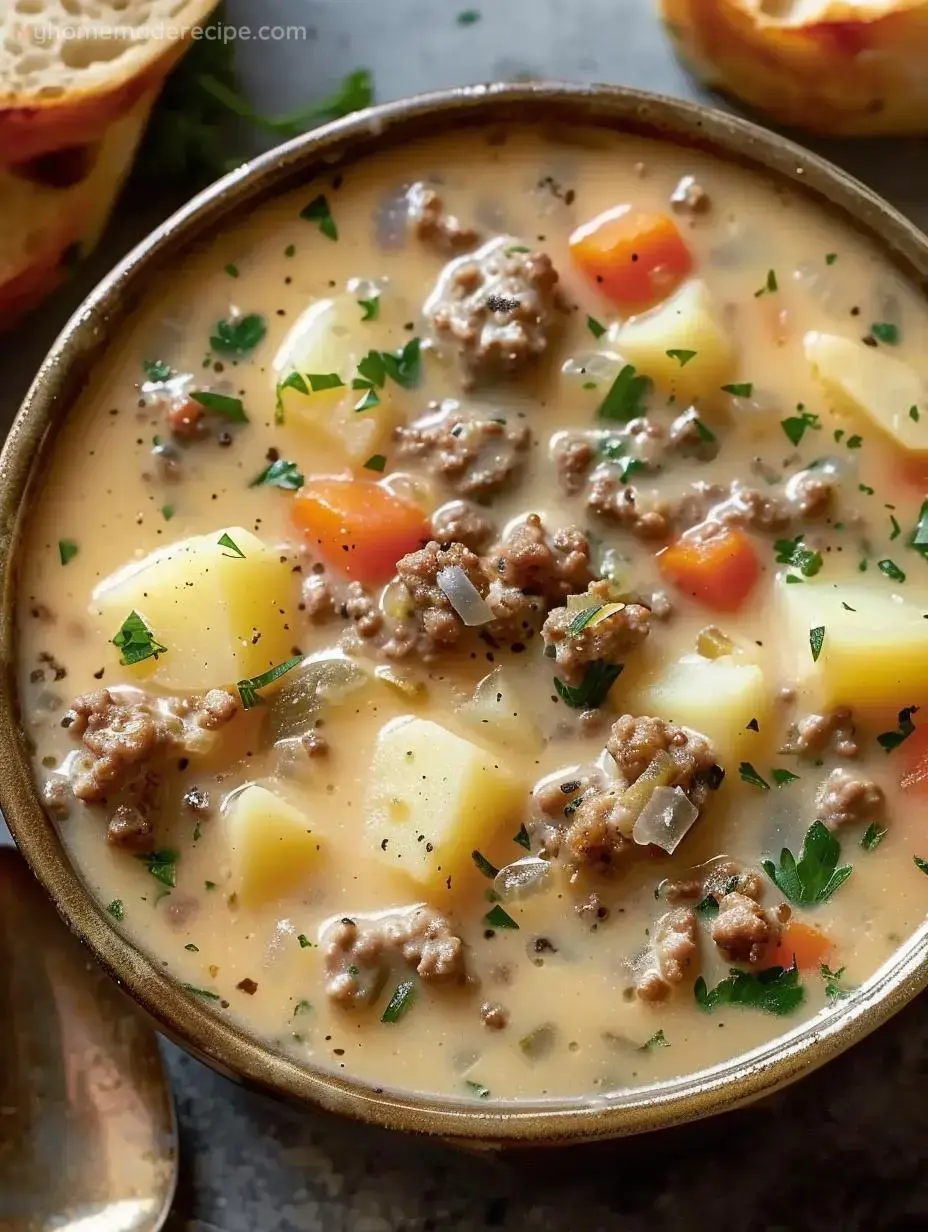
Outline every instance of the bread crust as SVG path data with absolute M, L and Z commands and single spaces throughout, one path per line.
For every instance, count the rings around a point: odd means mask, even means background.
M 928 132 L 928 0 L 824 0 L 814 14 L 808 5 L 784 5 L 782 14 L 765 13 L 761 0 L 661 0 L 664 19 L 682 57 L 702 79 L 766 113 L 780 123 L 824 134 L 868 135 Z

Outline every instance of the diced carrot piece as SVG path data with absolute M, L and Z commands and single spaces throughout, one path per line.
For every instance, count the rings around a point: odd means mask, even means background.
M 789 922 L 784 930 L 778 948 L 770 954 L 769 964 L 789 968 L 795 963 L 800 970 L 817 970 L 826 959 L 832 948 L 832 943 L 828 937 L 817 928 L 794 919 Z
M 736 528 L 725 527 L 710 536 L 688 533 L 658 554 L 658 563 L 662 573 L 681 590 L 706 606 L 721 612 L 732 612 L 740 607 L 755 585 L 761 573 L 761 566 L 753 544 L 744 532 Z
M 569 242 L 572 257 L 579 268 L 598 288 L 602 293 L 626 313 L 640 312 L 652 307 L 672 294 L 694 268 L 694 258 L 671 217 L 663 214 L 645 213 L 621 204 L 574 230 Z
M 366 479 L 335 477 L 322 477 L 309 480 L 296 497 L 292 518 L 303 531 L 309 544 L 328 565 L 351 578 L 373 584 L 386 582 L 394 576 L 396 563 L 402 556 L 421 547 L 429 538 L 428 522 L 421 508 L 409 501 L 402 499 L 381 483 Z
M 898 458 L 896 468 L 900 479 L 908 486 L 915 489 L 924 496 L 928 496 L 928 460 L 922 456 L 903 455 Z
M 915 731 L 899 746 L 898 755 L 905 770 L 900 779 L 900 788 L 909 795 L 928 796 L 928 723 L 916 725 Z

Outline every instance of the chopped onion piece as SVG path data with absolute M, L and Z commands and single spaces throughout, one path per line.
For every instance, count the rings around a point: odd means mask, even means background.
M 632 836 L 635 842 L 641 845 L 655 845 L 672 854 L 698 817 L 698 809 L 679 786 L 673 788 L 662 786 L 654 789 L 649 800 L 640 813 L 635 823 Z
M 669 785 L 677 775 L 677 766 L 670 754 L 665 750 L 660 750 L 639 777 L 623 792 L 619 802 L 621 808 L 616 816 L 615 823 L 620 832 L 627 836 L 632 834 L 634 824 L 649 801 L 653 792 L 657 788 Z
M 496 893 L 503 899 L 520 898 L 542 890 L 550 879 L 552 871 L 551 862 L 534 855 L 528 855 L 502 868 L 494 879 L 493 886 Z
M 731 654 L 735 647 L 733 641 L 721 630 L 717 626 L 709 625 L 700 630 L 697 637 L 697 651 L 702 657 L 713 660 Z
M 440 570 L 435 581 L 446 596 L 454 609 L 468 627 L 479 626 L 494 619 L 492 610 L 460 566 L 453 565 Z

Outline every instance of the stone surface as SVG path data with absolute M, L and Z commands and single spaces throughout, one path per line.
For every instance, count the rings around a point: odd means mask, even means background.
M 430 1232 L 474 1232 L 495 1227 L 527 1232 L 677 1232 L 683 1228 L 721 1226 L 743 1232 L 904 1231 L 928 1226 L 928 1185 L 921 1162 L 928 1129 L 924 1082 L 928 1063 L 928 1005 L 914 1004 L 873 1038 L 798 1085 L 749 1110 L 651 1137 L 566 1153 L 491 1159 L 458 1154 L 437 1144 L 415 1142 L 282 1106 L 236 1087 L 166 1044 L 180 1114 L 182 1173 L 172 1232 Z M 241 76 L 259 105 L 280 112 L 331 91 L 345 73 L 362 64 L 374 70 L 380 100 L 450 84 L 497 79 L 547 77 L 626 84 L 704 98 L 673 59 L 648 0 L 491 0 L 475 25 L 458 25 L 459 0 L 260 0 L 261 23 L 309 26 L 307 40 L 240 43 Z M 121 210 L 103 251 L 55 301 L 14 336 L 0 340 L 3 380 L 0 411 L 9 418 L 56 330 L 96 278 L 158 218 L 163 202 Z M 928 226 L 928 159 L 918 142 L 821 144 L 822 150 Z M 229 0 L 229 21 L 257 27 L 256 0 Z

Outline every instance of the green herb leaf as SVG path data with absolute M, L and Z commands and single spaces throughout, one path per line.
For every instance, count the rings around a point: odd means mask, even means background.
M 311 1003 L 305 999 L 301 999 L 295 1004 L 292 1017 L 295 1018 L 311 1011 Z
M 813 577 L 821 570 L 823 563 L 822 555 L 817 551 L 810 548 L 802 542 L 802 534 L 794 540 L 784 539 L 777 540 L 774 545 L 776 553 L 776 562 L 786 564 L 798 568 L 804 577 Z
M 175 516 L 175 509 L 173 505 L 163 505 L 161 511 L 162 515 L 165 521 L 169 521 Z
M 58 543 L 60 562 L 62 566 L 66 566 L 79 552 L 79 545 L 75 540 L 67 539 L 61 539 Z
M 920 420 L 920 415 L 918 405 L 912 405 L 909 409 L 908 415 L 912 421 L 918 423 Z
M 381 1017 L 382 1023 L 397 1023 L 413 1005 L 416 999 L 416 984 L 414 980 L 408 980 L 400 983 L 395 990 Z
M 618 468 L 620 481 L 624 484 L 628 482 L 629 478 L 635 474 L 647 469 L 646 465 L 643 460 L 628 455 L 622 452 L 624 443 L 620 441 L 606 441 L 600 448 L 601 456 L 612 463 Z
M 124 920 L 125 916 L 125 909 L 122 900 L 114 899 L 108 905 L 106 909 L 109 914 L 116 920 L 120 922 Z
M 294 244 L 290 244 L 285 247 L 284 254 L 286 258 L 293 258 L 296 254 L 296 247 Z
M 841 844 L 820 820 L 815 820 L 804 838 L 798 861 L 786 847 L 782 848 L 779 865 L 768 859 L 762 862 L 765 872 L 791 903 L 801 906 L 812 906 L 827 901 L 853 873 L 851 866 L 837 867 Z
M 373 387 L 368 387 L 365 393 L 362 397 L 355 405 L 354 410 L 360 412 L 368 410 L 380 404 L 380 399 L 376 391 Z
M 916 704 L 902 709 L 898 713 L 898 730 L 884 732 L 877 736 L 877 741 L 886 752 L 890 753 L 895 749 L 906 739 L 914 733 L 916 727 L 912 722 L 912 716 L 919 711 L 920 707 Z
M 200 948 L 193 943 L 189 943 L 184 946 L 186 951 L 191 952 L 198 953 Z
M 753 383 L 748 382 L 746 383 L 737 383 L 724 385 L 721 387 L 722 391 L 730 394 L 735 397 L 751 397 L 753 392 Z
M 143 363 L 143 369 L 149 381 L 153 383 L 163 383 L 168 381 L 174 374 L 174 369 L 163 360 L 145 360 Z
M 785 1016 L 795 1011 L 804 1002 L 805 990 L 800 984 L 798 969 L 794 966 L 790 968 L 773 967 L 754 973 L 731 968 L 730 975 L 710 990 L 702 976 L 697 979 L 694 989 L 695 1001 L 704 1012 L 711 1012 L 722 1006 L 737 1005 L 756 1009 L 778 1016 Z
M 882 827 L 878 823 L 874 822 L 869 825 L 860 842 L 860 846 L 866 851 L 873 851 L 881 844 L 888 831 L 886 827 Z
M 531 251 L 529 247 L 524 245 L 513 245 L 506 248 L 505 255 L 508 256 L 527 253 Z
M 230 550 L 227 552 L 223 552 L 223 556 L 228 556 L 234 558 L 245 559 L 245 555 L 231 537 L 225 532 L 218 541 L 218 545 Z
M 827 265 L 833 265 L 838 258 L 838 253 L 828 253 L 825 257 L 825 261 Z
M 577 709 L 595 709 L 601 705 L 624 668 L 624 664 L 610 664 L 596 659 L 587 666 L 583 681 L 577 686 L 569 686 L 555 676 L 554 683 L 557 693 L 568 706 Z
M 236 279 L 240 277 L 240 271 L 237 265 L 233 263 L 227 263 L 224 268 L 224 272 L 229 276 Z
M 739 775 L 744 782 L 750 785 L 766 790 L 770 790 L 770 786 L 758 773 L 751 763 L 747 762 L 741 762 L 739 768 Z
M 775 272 L 772 268 L 768 273 L 764 286 L 754 293 L 756 299 L 767 293 L 772 293 L 778 291 L 778 284 Z
M 238 681 L 237 686 L 244 710 L 251 709 L 263 701 L 258 695 L 259 690 L 268 686 L 303 662 L 303 656 L 298 655 L 277 665 L 266 672 L 249 680 Z
M 851 994 L 853 989 L 842 984 L 841 981 L 846 969 L 844 966 L 836 971 L 831 970 L 825 963 L 820 965 L 820 976 L 824 980 L 826 996 L 830 1004 Z
M 204 887 L 208 892 L 216 888 L 217 885 L 218 884 L 210 880 L 204 880 Z
M 277 487 L 289 491 L 298 491 L 304 484 L 305 480 L 296 463 L 285 459 L 278 459 L 273 462 L 250 483 L 248 487 L 267 486 Z
M 916 867 L 924 874 L 928 875 L 928 860 L 918 856 L 914 856 L 913 861 Z
M 231 357 L 242 357 L 256 348 L 266 336 L 267 330 L 265 319 L 259 314 L 250 314 L 243 317 L 220 320 L 216 325 L 214 334 L 210 336 L 210 346 L 214 353 Z
M 317 224 L 322 234 L 334 242 L 338 239 L 338 229 L 331 212 L 327 198 L 325 194 L 317 194 L 301 212 L 300 217 L 307 221 L 313 222 Z
M 485 924 L 491 928 L 517 930 L 519 929 L 519 925 L 504 909 L 501 905 L 495 905 L 483 918 Z
M 805 411 L 804 408 L 798 407 L 799 414 L 788 418 L 781 421 L 781 425 L 787 437 L 794 446 L 798 446 L 808 429 L 820 430 L 821 426 L 818 415 Z
M 460 26 L 465 27 L 475 24 L 481 20 L 481 13 L 477 10 L 471 9 L 469 10 L 464 10 L 458 13 L 456 19 L 456 23 Z
M 890 519 L 892 529 L 889 538 L 891 542 L 901 535 L 901 527 L 895 516 L 891 514 Z
M 151 630 L 136 611 L 132 611 L 111 641 L 120 651 L 120 665 L 130 666 L 151 658 L 157 659 L 159 655 L 167 653 L 167 648 L 156 641 Z
M 480 1082 L 469 1079 L 465 1079 L 464 1086 L 478 1098 L 483 1099 L 488 1099 L 491 1095 L 490 1089 Z
M 655 1033 L 643 1044 L 639 1047 L 639 1051 L 647 1052 L 659 1048 L 665 1048 L 670 1046 L 665 1036 L 663 1029 L 660 1029 Z
M 180 857 L 177 851 L 170 849 L 163 849 L 152 852 L 139 854 L 137 858 L 145 864 L 150 874 L 163 885 L 173 888 L 176 886 L 176 866 Z
M 810 630 L 809 637 L 810 647 L 813 661 L 817 661 L 819 657 L 824 643 L 826 631 L 825 626 L 818 626 Z
M 605 327 L 597 320 L 591 316 L 587 316 L 587 327 L 589 331 L 595 339 L 599 339 L 607 332 Z
M 387 460 L 384 455 L 374 454 L 363 464 L 366 469 L 379 473 L 383 473 L 385 469 Z
M 567 633 L 569 637 L 575 637 L 587 627 L 591 621 L 606 605 L 603 603 L 598 603 L 580 611 L 574 616 L 568 626 Z
M 183 983 L 182 987 L 184 991 L 207 1000 L 218 1001 L 221 999 L 219 994 L 211 990 L 205 989 L 187 983 Z
M 648 377 L 637 375 L 636 369 L 631 365 L 625 364 L 619 372 L 597 411 L 597 418 L 605 420 L 626 423 L 645 414 L 646 410 L 644 402 L 652 387 L 652 383 Z
M 717 436 L 699 417 L 695 417 L 692 421 L 699 437 L 703 442 L 713 443 L 717 441 Z
M 799 776 L 785 768 L 773 768 L 771 772 L 773 778 L 778 787 L 788 784 L 799 779 Z
M 713 919 L 719 914 L 719 903 L 715 896 L 708 894 L 696 904 L 694 909 L 697 914 L 707 919 Z
M 371 298 L 357 301 L 362 310 L 362 321 L 376 320 L 379 316 L 380 308 L 380 296 L 376 295 Z
M 861 448 L 863 443 L 863 438 L 859 435 L 856 434 L 848 437 L 845 443 L 847 448 L 852 450 Z
M 526 827 L 523 822 L 518 833 L 513 837 L 513 841 L 522 847 L 526 850 L 531 851 L 531 841 Z
M 336 373 L 330 373 L 326 374 L 306 374 L 305 379 L 313 393 L 336 388 L 343 387 L 345 383 Z
M 901 583 L 906 580 L 906 574 L 889 558 L 878 561 L 878 567 L 887 577 L 896 582 Z
M 697 355 L 697 351 L 688 349 L 672 348 L 665 352 L 667 357 L 678 360 L 681 368 L 686 366 Z
M 479 871 L 486 877 L 492 880 L 498 875 L 499 871 L 480 851 L 475 849 L 471 853 L 473 861 Z
M 277 383 L 275 394 L 276 399 L 275 422 L 281 425 L 284 421 L 284 415 L 283 394 L 286 389 L 293 388 L 305 396 L 310 392 L 305 380 L 299 372 L 293 371 L 284 380 Z
M 309 940 L 305 934 L 301 933 L 297 937 L 300 948 L 314 948 L 314 944 Z
M 242 403 L 241 399 L 211 391 L 191 390 L 190 397 L 211 412 L 222 415 L 231 422 L 244 423 L 249 422 Z
M 884 322 L 876 322 L 871 325 L 870 330 L 871 335 L 880 342 L 887 345 L 898 345 L 900 338 L 900 332 L 898 327 L 892 323 Z

